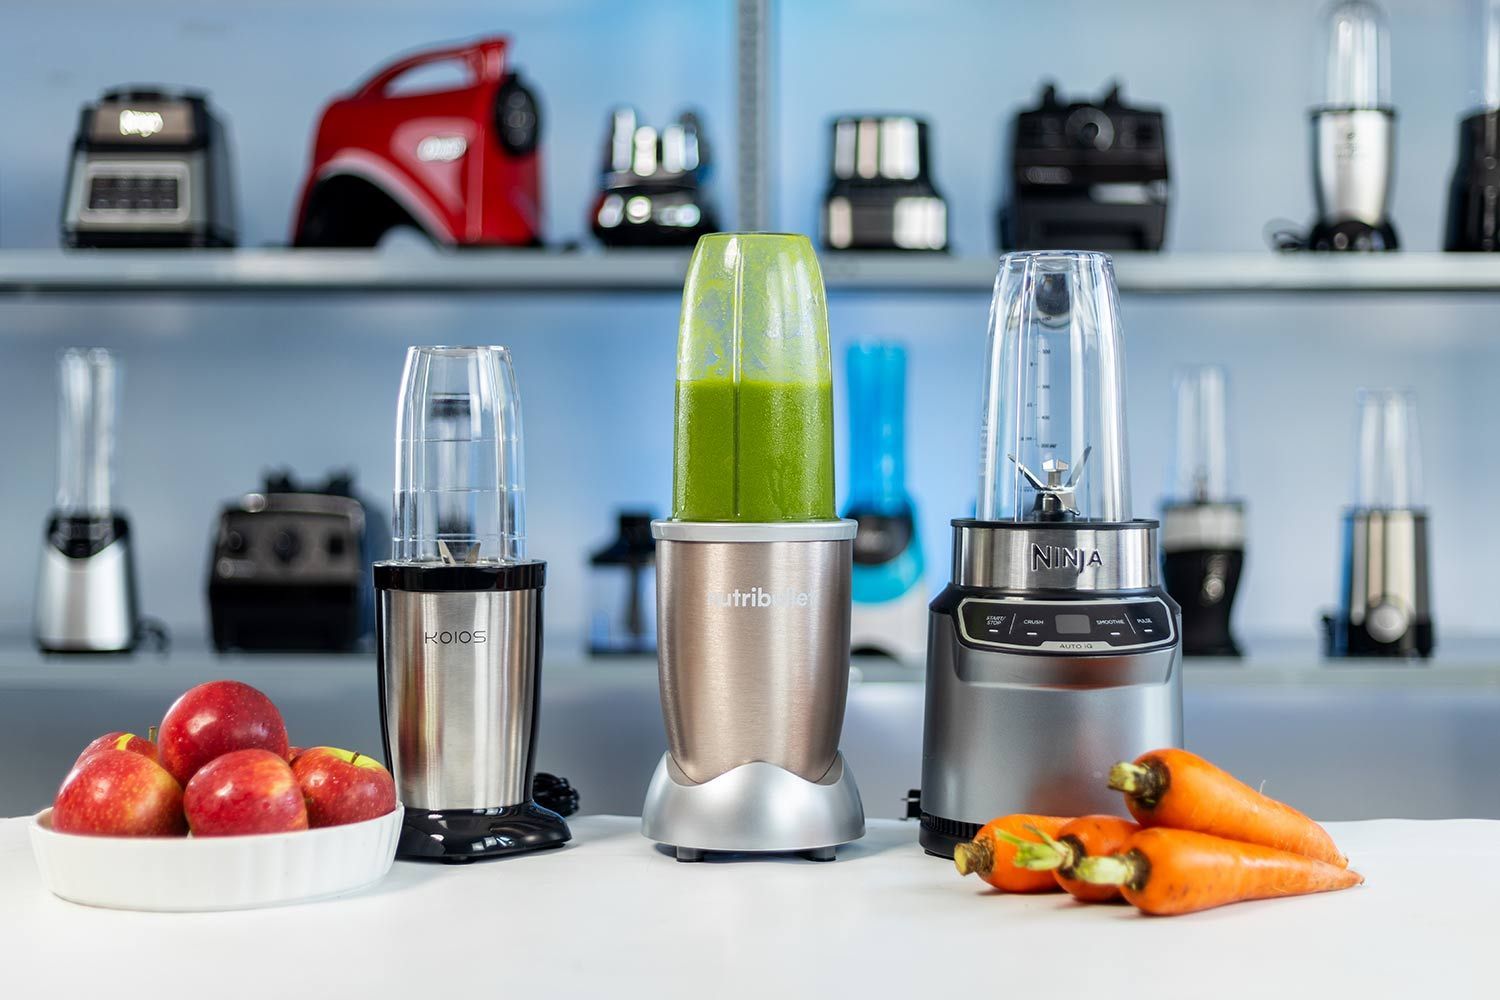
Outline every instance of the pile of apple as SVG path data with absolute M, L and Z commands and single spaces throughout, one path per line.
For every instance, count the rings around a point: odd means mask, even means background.
M 96 836 L 203 837 L 287 832 L 359 822 L 385 815 L 397 807 L 392 774 L 375 759 L 345 750 L 323 746 L 306 749 L 291 747 L 281 714 L 265 694 L 242 682 L 220 680 L 193 687 L 174 702 L 159 725 L 155 741 L 122 731 L 105 734 L 87 745 L 62 783 L 53 804 L 52 827 L 58 832 Z

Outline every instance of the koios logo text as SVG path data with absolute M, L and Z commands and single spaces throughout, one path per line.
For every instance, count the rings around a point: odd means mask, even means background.
M 483 630 L 445 630 L 434 632 L 424 632 L 424 644 L 429 643 L 446 645 L 459 644 L 483 644 L 487 642 L 487 632 Z

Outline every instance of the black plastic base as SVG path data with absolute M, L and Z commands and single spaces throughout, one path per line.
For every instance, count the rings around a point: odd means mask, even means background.
M 1238 657 L 1242 655 L 1230 630 L 1230 616 L 1243 565 L 1244 553 L 1242 548 L 1186 549 L 1163 555 L 1163 584 L 1181 609 L 1183 655 L 1196 657 Z
M 1500 252 L 1500 111 L 1481 111 L 1460 122 L 1457 163 L 1450 185 L 1447 222 L 1444 249 L 1449 251 Z
M 1308 237 L 1308 249 L 1315 251 L 1379 252 L 1397 250 L 1399 245 L 1393 226 L 1388 221 L 1376 226 L 1371 226 L 1363 222 L 1352 220 L 1332 222 L 1319 220 L 1313 227 Z
M 406 809 L 396 854 L 399 859 L 459 863 L 560 846 L 571 839 L 571 833 L 565 821 L 557 814 L 528 801 L 516 806 L 478 810 L 421 811 L 410 807 Z
M 959 844 L 971 841 L 981 829 L 982 824 L 950 819 L 921 811 L 920 819 L 919 844 L 928 854 L 938 857 L 952 859 L 955 849 Z
M 1346 621 L 1324 616 L 1325 655 L 1332 658 L 1393 658 L 1398 659 L 1429 658 L 1435 647 L 1435 635 L 1431 619 L 1415 621 L 1404 634 L 1394 641 L 1384 642 L 1370 635 L 1365 628 Z

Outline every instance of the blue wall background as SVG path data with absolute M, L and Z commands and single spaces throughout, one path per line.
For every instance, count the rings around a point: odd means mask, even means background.
M 24 630 L 31 611 L 31 568 L 54 485 L 54 352 L 71 343 L 116 348 L 127 364 L 119 447 L 120 499 L 136 518 L 145 606 L 183 631 L 201 631 L 208 538 L 218 504 L 254 486 L 263 468 L 287 463 L 306 475 L 352 464 L 370 493 L 389 496 L 395 391 L 406 344 L 498 341 L 514 348 L 525 408 L 531 552 L 551 562 L 548 617 L 566 645 L 583 626 L 586 552 L 607 538 L 617 504 L 666 505 L 670 482 L 671 375 L 678 303 L 672 294 L 400 298 L 116 297 L 0 301 L 0 554 L 26 571 L 0 577 L 0 630 Z M 548 231 L 554 242 L 581 238 L 608 106 L 629 101 L 658 122 L 689 102 L 702 108 L 721 159 L 720 198 L 733 208 L 733 43 L 729 2 L 360 2 L 207 4 L 160 0 L 140 5 L 12 0 L 0 49 L 0 88 L 11 96 L 0 141 L 0 247 L 54 247 L 63 173 L 78 106 L 114 83 L 152 80 L 206 88 L 232 124 L 243 243 L 284 243 L 316 116 L 322 105 L 400 50 L 500 30 L 514 35 L 516 60 L 544 97 Z M 1311 214 L 1305 112 L 1321 81 L 1319 5 L 1293 0 L 1208 4 L 1171 0 L 1128 6 L 1097 0 L 1021 3 L 784 0 L 778 18 L 774 225 L 811 233 L 823 184 L 829 116 L 850 109 L 912 110 L 933 121 L 937 180 L 949 200 L 958 252 L 991 256 L 1004 124 L 1051 76 L 1070 94 L 1095 92 L 1112 76 L 1125 81 L 1127 98 L 1166 105 L 1174 173 L 1171 249 L 1259 251 L 1266 220 Z M 1352 484 L 1353 390 L 1361 384 L 1408 384 L 1421 396 L 1439 626 L 1447 632 L 1492 630 L 1484 570 L 1500 547 L 1469 527 L 1500 486 L 1500 462 L 1489 431 L 1497 422 L 1495 297 L 1127 297 L 1125 301 L 1135 513 L 1153 513 L 1169 461 L 1171 368 L 1210 360 L 1230 367 L 1234 482 L 1250 503 L 1251 556 L 1240 612 L 1245 633 L 1310 635 L 1317 611 L 1334 597 L 1337 517 Z M 835 294 L 829 303 L 837 355 L 856 337 L 896 338 L 910 344 L 909 470 L 937 587 L 947 561 L 947 521 L 972 503 L 986 295 Z M 1436 250 L 1458 115 L 1476 99 L 1478 11 L 1465 0 L 1391 0 L 1394 96 L 1401 113 L 1394 216 L 1408 248 Z

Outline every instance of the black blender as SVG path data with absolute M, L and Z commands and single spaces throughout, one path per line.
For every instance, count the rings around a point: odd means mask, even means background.
M 1176 453 L 1162 517 L 1163 578 L 1167 590 L 1182 609 L 1183 654 L 1189 656 L 1240 656 L 1240 650 L 1231 631 L 1231 612 L 1244 562 L 1244 504 L 1229 493 L 1226 399 L 1226 377 L 1222 367 L 1202 366 L 1180 370 L 1174 378 L 1176 398 Z
M 1484 76 L 1483 105 L 1472 110 L 1460 121 L 1457 159 L 1450 186 L 1444 249 L 1450 251 L 1494 251 L 1500 248 L 1500 2 L 1488 0 L 1485 9 L 1483 72 Z

